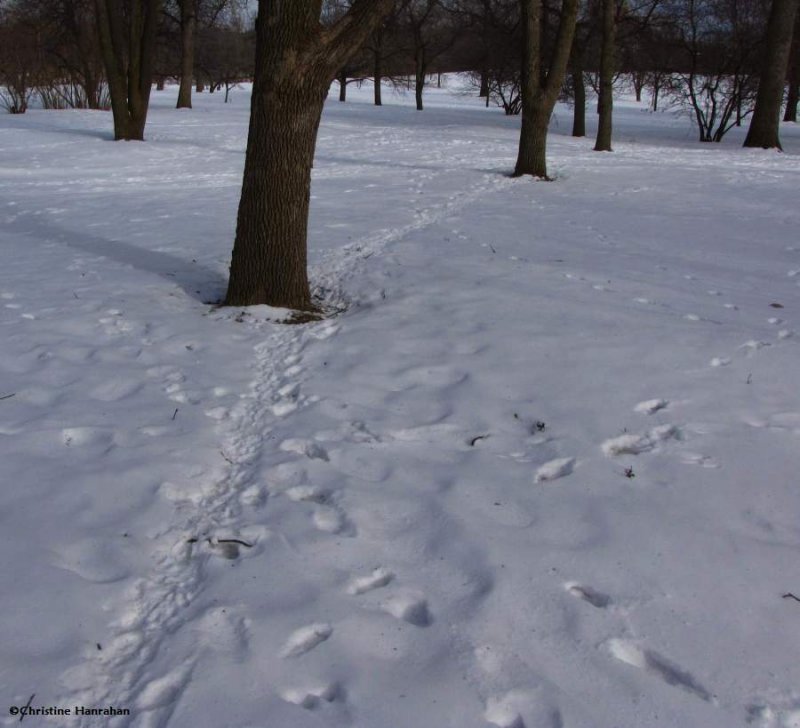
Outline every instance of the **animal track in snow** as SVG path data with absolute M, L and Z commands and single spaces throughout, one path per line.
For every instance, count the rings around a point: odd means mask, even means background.
M 738 347 L 741 350 L 745 350 L 749 355 L 763 348 L 770 346 L 770 343 L 764 341 L 756 340 L 750 340 Z
M 488 722 L 500 728 L 563 728 L 563 720 L 560 711 L 554 702 L 540 689 L 529 690 L 515 689 L 499 697 L 488 699 L 484 716 Z
M 652 399 L 638 403 L 634 408 L 635 412 L 648 415 L 654 414 L 654 413 L 667 407 L 669 404 L 668 400 L 664 399 Z
M 289 637 L 280 653 L 280 657 L 287 658 L 298 657 L 310 651 L 329 638 L 333 632 L 332 625 L 325 623 L 314 623 L 295 630 Z
M 712 457 L 692 452 L 684 452 L 679 456 L 682 463 L 690 465 L 698 465 L 707 468 L 715 468 L 719 467 L 716 461 Z
M 607 608 L 611 603 L 611 597 L 590 587 L 574 582 L 566 582 L 564 587 L 568 593 L 588 603 L 596 608 Z
M 330 491 L 318 486 L 306 485 L 299 485 L 288 489 L 284 494 L 291 500 L 297 502 L 310 502 L 320 504 L 326 503 L 330 497 Z
M 418 594 L 409 593 L 394 596 L 386 601 L 383 605 L 383 609 L 391 615 L 397 618 L 419 627 L 426 627 L 430 625 L 432 621 L 426 600 Z
M 536 483 L 556 480 L 572 473 L 577 459 L 570 457 L 552 460 L 544 464 L 537 469 L 534 479 Z
M 341 689 L 337 683 L 329 683 L 327 684 L 306 688 L 297 688 L 285 690 L 281 693 L 281 697 L 286 701 L 304 708 L 308 710 L 314 710 L 321 706 L 323 701 L 330 703 L 340 698 L 342 693 Z
M 311 459 L 318 459 L 328 461 L 329 457 L 327 451 L 320 445 L 309 440 L 300 438 L 291 438 L 283 441 L 278 447 L 283 451 L 304 455 Z
M 670 685 L 682 688 L 708 702 L 715 702 L 709 691 L 704 687 L 689 673 L 654 651 L 642 648 L 627 639 L 612 639 L 607 644 L 608 649 L 612 656 L 620 661 L 654 675 Z
M 327 533 L 338 534 L 354 535 L 353 529 L 342 512 L 334 507 L 321 505 L 315 508 L 313 515 L 313 521 L 316 528 Z
M 348 594 L 355 595 L 360 595 L 365 593 L 388 585 L 394 578 L 394 574 L 387 569 L 380 567 L 374 570 L 370 575 L 363 577 L 355 577 L 348 585 L 346 590 Z
M 605 455 L 612 456 L 627 454 L 639 454 L 652 450 L 661 442 L 673 439 L 680 439 L 680 430 L 674 425 L 667 424 L 653 428 L 646 433 L 638 434 L 626 434 L 606 440 L 601 446 Z

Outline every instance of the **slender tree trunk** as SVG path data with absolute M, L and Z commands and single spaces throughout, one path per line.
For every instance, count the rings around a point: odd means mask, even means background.
M 374 105 L 378 106 L 382 106 L 382 79 L 383 75 L 382 68 L 382 55 L 379 49 L 374 50 L 373 65 L 374 89 Z
M 159 91 L 163 91 L 165 88 L 165 78 L 162 76 L 158 76 L 156 82 L 156 90 Z
M 176 108 L 192 108 L 191 98 L 193 81 L 196 27 L 197 23 L 196 16 L 196 0 L 180 0 L 181 40 L 181 78 Z
M 595 151 L 612 151 L 613 83 L 615 60 L 615 46 L 616 24 L 615 20 L 616 6 L 615 0 L 602 0 L 602 40 L 600 64 L 598 107 L 599 120 L 595 147 Z
M 548 126 L 567 68 L 574 36 L 577 16 L 577 0 L 563 0 L 558 29 L 548 72 L 545 77 L 542 72 L 541 23 L 542 7 L 541 0 L 520 0 L 523 39 L 521 92 L 522 96 L 522 120 L 518 155 L 513 176 L 529 175 L 548 180 L 546 162 L 546 143 Z
M 111 100 L 115 140 L 143 140 L 153 75 L 153 60 L 158 19 L 161 5 L 159 0 L 142 0 L 132 3 L 128 19 L 127 44 L 125 38 L 124 17 L 118 0 L 95 0 L 99 38 Z
M 779 125 L 784 86 L 792 38 L 792 33 L 799 0 L 773 0 L 769 18 L 766 39 L 766 56 L 761 74 L 756 101 L 747 136 L 744 143 L 744 147 L 776 148 L 781 149 L 779 134 Z
M 797 109 L 800 93 L 800 8 L 796 12 L 791 54 L 790 57 L 788 75 L 788 91 L 786 108 L 783 120 L 786 122 L 797 122 Z
M 586 137 L 586 92 L 585 83 L 582 70 L 578 69 L 572 73 L 573 80 L 574 94 L 573 125 L 572 132 L 573 137 Z
M 415 56 L 415 93 L 416 109 L 419 111 L 423 111 L 423 91 L 425 83 L 425 58 L 424 49 L 419 49 Z
M 485 62 L 480 73 L 479 98 L 485 98 L 489 96 L 489 71 L 488 66 Z
M 346 103 L 347 77 L 346 72 L 343 68 L 339 74 L 338 80 L 339 82 L 339 102 Z
M 312 302 L 307 275 L 307 230 L 312 165 L 321 113 L 330 82 L 391 8 L 391 0 L 354 0 L 349 11 L 332 26 L 324 29 L 319 24 L 319 0 L 294 0 L 286 3 L 260 3 L 256 24 L 256 55 L 249 130 L 242 191 L 226 301 L 228 305 L 242 306 L 263 304 L 312 312 L 316 310 Z
M 204 92 L 205 88 L 205 85 L 203 81 L 198 78 L 196 82 L 195 91 L 196 93 L 200 93 Z

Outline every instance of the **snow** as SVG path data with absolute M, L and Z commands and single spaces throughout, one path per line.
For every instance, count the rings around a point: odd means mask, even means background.
M 73 718 L 54 725 L 218 728 L 428 726 L 533 728 L 677 726 L 783 728 L 800 724 L 800 605 L 786 594 L 800 594 L 798 320 L 800 128 L 783 125 L 785 154 L 741 149 L 743 130 L 733 130 L 720 145 L 698 145 L 688 119 L 621 99 L 615 106 L 615 152 L 595 155 L 591 139 L 569 138 L 570 110 L 558 106 L 549 143 L 551 183 L 511 178 L 519 121 L 449 88 L 428 90 L 424 113 L 391 94 L 375 109 L 368 85 L 326 105 L 314 171 L 310 227 L 311 280 L 340 315 L 315 323 L 285 326 L 283 309 L 220 309 L 233 236 L 247 131 L 248 91 L 197 96 L 191 113 L 174 111 L 175 89 L 154 93 L 146 143 L 112 143 L 108 113 L 36 111 L 0 118 L 0 328 L 0 424 L 2 561 L 0 679 L 7 705 L 105 707 L 128 708 L 131 716 Z

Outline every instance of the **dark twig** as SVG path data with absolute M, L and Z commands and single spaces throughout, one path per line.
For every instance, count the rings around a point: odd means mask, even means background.
M 233 538 L 227 539 L 217 539 L 217 543 L 233 543 L 241 545 L 247 548 L 252 548 L 253 545 L 242 540 Z
M 488 434 L 486 435 L 480 435 L 473 438 L 469 441 L 469 445 L 473 447 L 474 447 L 477 442 L 481 440 L 486 439 L 490 436 Z
M 793 594 L 793 593 L 790 592 L 785 594 L 781 597 L 784 599 L 792 599 L 798 602 L 800 602 L 800 598 Z
M 12 398 L 13 397 L 17 394 L 15 393 L 11 393 L 6 395 L 0 396 L 0 401 Z
M 179 410 L 179 408 L 176 408 L 171 419 L 174 421 L 175 420 Z

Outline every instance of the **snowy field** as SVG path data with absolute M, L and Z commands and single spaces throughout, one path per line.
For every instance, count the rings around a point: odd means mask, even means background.
M 0 114 L 0 527 L 3 551 L 0 596 L 0 725 L 18 724 L 11 706 L 122 708 L 129 717 L 27 717 L 25 725 L 235 728 L 712 728 L 800 726 L 800 602 L 800 546 L 800 127 L 783 125 L 784 154 L 740 148 L 744 130 L 733 130 L 721 145 L 699 145 L 687 118 L 622 101 L 615 112 L 615 153 L 593 153 L 593 138 L 572 139 L 570 110 L 558 107 L 549 146 L 554 184 L 511 178 L 520 120 L 444 89 L 427 91 L 425 113 L 412 110 L 413 97 L 388 96 L 384 108 L 370 106 L 371 89 L 348 87 L 349 103 L 327 102 L 314 173 L 310 242 L 314 283 L 343 313 L 303 327 L 276 324 L 266 306 L 247 311 L 213 307 L 224 291 L 243 167 L 249 101 L 247 91 L 196 96 L 194 111 L 174 111 L 175 89 L 154 93 L 146 143 L 112 143 L 108 113 L 33 111 L 19 118 Z

